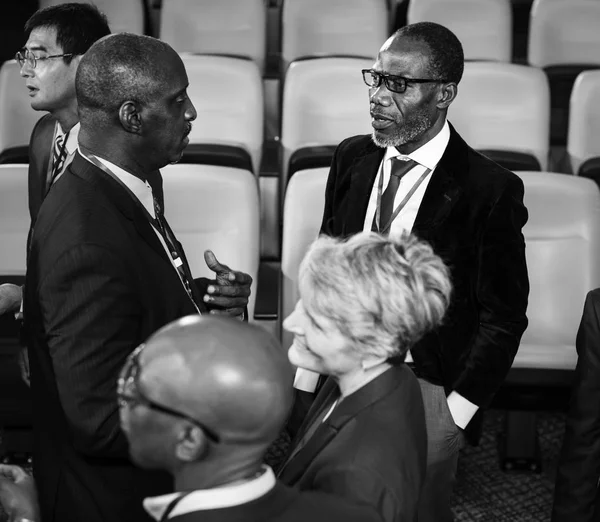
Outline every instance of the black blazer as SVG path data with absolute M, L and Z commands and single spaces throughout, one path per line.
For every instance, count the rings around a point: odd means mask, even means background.
M 30 359 L 34 425 L 34 471 L 38 487 L 42 518 L 46 522 L 127 522 L 148 519 L 142 508 L 142 498 L 171 491 L 171 479 L 164 474 L 139 470 L 130 463 L 126 439 L 119 426 L 119 415 L 116 397 L 116 380 L 127 355 L 157 329 L 177 318 L 196 312 L 169 258 L 141 209 L 117 182 L 77 153 L 64 174 L 53 186 L 40 209 L 33 231 L 27 269 L 24 302 L 25 327 Z
M 332 496 L 316 493 L 302 493 L 278 483 L 273 490 L 263 497 L 248 503 L 227 508 L 204 510 L 170 518 L 168 520 L 174 522 L 320 522 L 380 522 L 378 515 L 368 506 L 362 506 L 350 504 Z
M 566 423 L 566 429 L 559 460 L 555 489 L 552 522 L 600 522 L 600 495 L 598 487 L 600 479 L 600 289 L 595 289 L 588 293 L 576 341 L 578 357 L 574 383 L 571 393 L 571 401 Z
M 410 369 L 405 364 L 393 367 L 339 403 L 328 418 L 317 429 L 303 447 L 279 470 L 279 478 L 285 483 L 303 490 L 319 491 L 371 505 L 376 509 L 384 522 L 408 522 L 416 520 L 418 502 L 426 468 L 427 440 L 423 402 L 419 383 Z M 290 449 L 290 455 L 316 416 L 332 402 L 331 397 L 337 386 L 333 380 L 328 379 L 318 394 Z
M 31 135 L 29 147 L 28 188 L 28 199 L 31 222 L 34 223 L 46 193 L 46 182 L 51 166 L 54 134 L 57 121 L 51 114 L 45 114 L 35 125 Z M 160 173 L 156 171 L 148 175 L 148 182 L 152 188 L 153 192 L 164 209 L 163 182 Z
M 416 218 L 412 232 L 429 243 L 450 267 L 454 289 L 451 304 L 443 326 L 423 338 L 411 351 L 418 374 L 437 384 L 443 384 L 447 392 L 454 390 L 478 406 L 488 406 L 511 366 L 527 323 L 526 312 L 529 288 L 522 229 L 529 217 L 523 202 L 524 187 L 520 178 L 470 148 L 450 125 L 451 137 L 445 152 L 430 180 Z M 362 231 L 369 198 L 385 150 L 376 146 L 369 135 L 348 138 L 337 147 L 327 182 L 325 207 L 321 231 L 334 236 L 346 236 Z

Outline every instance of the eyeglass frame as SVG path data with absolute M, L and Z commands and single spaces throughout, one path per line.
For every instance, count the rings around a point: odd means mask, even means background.
M 378 72 L 373 69 L 362 69 L 363 82 L 370 88 L 376 88 L 380 87 L 383 81 L 388 91 L 400 94 L 405 93 L 409 83 L 447 83 L 447 80 L 441 79 L 432 79 L 410 78 L 402 77 L 404 76 L 386 74 Z M 404 86 L 403 90 L 396 90 L 391 88 L 389 82 L 390 78 L 394 81 L 400 80 L 404 82 Z M 376 75 L 379 79 L 376 86 L 375 84 L 371 85 L 367 82 L 367 73 L 371 75 Z
M 137 381 L 140 371 L 139 356 L 145 347 L 145 343 L 141 343 L 127 358 L 121 370 L 117 383 L 117 399 L 120 407 L 128 406 L 133 403 L 143 405 L 152 410 L 188 421 L 200 428 L 212 442 L 219 444 L 222 438 L 212 429 L 208 427 L 203 423 L 184 413 L 177 410 L 160 404 L 150 399 L 143 394 L 139 388 Z M 133 379 L 136 391 L 136 396 L 130 395 L 124 391 L 130 379 Z
M 21 69 L 27 62 L 32 69 L 36 69 L 38 61 L 44 61 L 49 59 L 62 58 L 74 56 L 74 53 L 68 53 L 38 57 L 33 54 L 33 52 L 27 49 L 21 49 L 15 53 L 15 60 Z

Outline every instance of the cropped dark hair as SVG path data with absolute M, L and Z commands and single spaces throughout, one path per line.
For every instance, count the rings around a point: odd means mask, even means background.
M 463 48 L 461 43 L 454 33 L 447 28 L 439 24 L 431 22 L 420 22 L 405 26 L 396 31 L 394 37 L 405 37 L 425 43 L 430 50 L 429 63 L 429 71 L 433 79 L 441 79 L 458 84 L 462 78 L 464 67 L 464 55 Z
M 44 8 L 37 11 L 27 20 L 24 29 L 26 39 L 28 39 L 32 31 L 39 28 L 54 28 L 56 32 L 56 39 L 57 43 L 65 54 L 80 55 L 86 53 L 93 43 L 111 33 L 107 18 L 95 5 L 83 3 L 65 3 Z M 71 61 L 72 56 L 63 58 L 67 64 Z

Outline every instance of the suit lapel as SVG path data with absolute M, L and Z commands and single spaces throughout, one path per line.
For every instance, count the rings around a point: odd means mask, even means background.
M 418 236 L 426 235 L 427 231 L 437 227 L 444 221 L 460 197 L 462 190 L 460 186 L 456 181 L 454 173 L 462 168 L 460 153 L 460 143 L 461 139 L 450 124 L 450 139 L 443 155 L 432 175 L 419 208 L 412 230 Z
M 77 152 L 73 160 L 68 169 L 75 175 L 94 185 L 100 191 L 105 194 L 107 198 L 123 215 L 127 219 L 133 222 L 136 229 L 139 234 L 165 262 L 173 266 L 147 217 L 141 208 L 119 183 L 100 169 L 84 158 Z
M 378 147 L 371 142 L 365 147 L 364 153 L 356 158 L 350 170 L 350 177 L 349 200 L 347 208 L 347 215 L 342 218 L 343 228 L 340 234 L 344 236 L 355 234 L 362 231 L 364 227 L 364 221 L 369 200 L 373 185 L 382 160 L 386 150 Z
M 401 384 L 403 377 L 402 373 L 407 371 L 403 364 L 391 368 L 359 390 L 344 399 L 333 411 L 329 418 L 320 425 L 304 447 L 283 466 L 279 473 L 284 483 L 294 485 L 302 476 L 314 460 L 336 436 L 344 426 L 364 410 L 385 397 Z M 328 403 L 326 399 L 337 385 L 329 379 L 325 389 L 325 385 L 319 395 L 323 394 L 324 398 L 319 397 L 321 408 Z M 318 414 L 320 408 L 312 408 L 310 417 L 314 420 L 314 415 Z

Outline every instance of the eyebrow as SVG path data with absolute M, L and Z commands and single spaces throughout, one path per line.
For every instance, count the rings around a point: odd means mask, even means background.
M 29 49 L 26 45 L 23 49 L 26 49 L 30 51 L 41 51 L 48 52 L 48 49 L 44 45 L 36 44 L 29 47 Z

